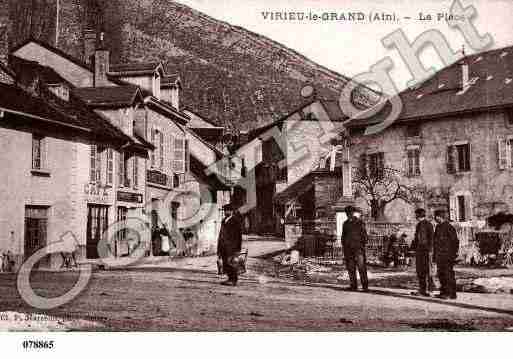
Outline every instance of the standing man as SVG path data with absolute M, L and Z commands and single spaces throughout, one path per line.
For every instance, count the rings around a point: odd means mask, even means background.
M 232 259 L 236 255 L 240 253 L 242 244 L 242 226 L 239 213 L 235 213 L 230 204 L 228 204 L 223 207 L 225 217 L 222 222 L 218 240 L 218 249 L 217 251 L 218 257 L 222 260 L 224 273 L 226 273 L 228 277 L 227 281 L 220 284 L 236 286 L 238 279 L 238 268 Z
M 443 299 L 456 299 L 456 284 L 455 275 L 453 267 L 457 258 L 459 247 L 459 242 L 455 228 L 448 222 L 446 211 L 442 210 L 437 210 L 435 213 L 435 220 L 437 223 L 434 236 L 434 257 L 437 267 L 439 280 L 441 285 L 440 294 L 436 297 Z
M 345 212 L 348 218 L 343 224 L 342 241 L 346 265 L 350 280 L 350 286 L 348 289 L 355 292 L 357 288 L 356 268 L 358 268 L 360 279 L 362 285 L 363 291 L 368 291 L 368 283 L 366 263 L 365 247 L 367 240 L 367 235 L 364 223 L 356 214 L 357 210 L 352 206 L 345 207 Z
M 433 253 L 433 241 L 434 233 L 433 226 L 426 218 L 426 211 L 421 208 L 415 209 L 415 215 L 418 222 L 416 227 L 414 240 L 411 245 L 411 249 L 415 250 L 416 260 L 416 270 L 419 282 L 419 289 L 418 293 L 411 293 L 414 294 L 429 297 L 433 284 L 431 273 L 431 257 Z

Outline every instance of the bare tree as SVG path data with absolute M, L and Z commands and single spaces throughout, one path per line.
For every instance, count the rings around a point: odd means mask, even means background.
M 401 183 L 401 172 L 395 169 L 386 167 L 378 170 L 371 171 L 365 168 L 354 168 L 353 183 L 353 187 L 356 197 L 364 198 L 371 209 L 371 217 L 375 220 L 381 220 L 385 218 L 384 214 L 386 206 L 390 203 L 396 200 L 402 200 L 407 203 L 413 203 L 415 200 L 414 188 Z

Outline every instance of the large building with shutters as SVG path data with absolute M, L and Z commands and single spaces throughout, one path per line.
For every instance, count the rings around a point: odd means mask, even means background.
M 385 220 L 399 222 L 414 220 L 414 207 L 424 207 L 431 213 L 438 208 L 448 209 L 454 222 L 470 223 L 483 220 L 490 215 L 500 211 L 513 212 L 513 164 L 512 160 L 513 138 L 513 46 L 464 57 L 457 62 L 443 69 L 422 84 L 400 93 L 403 110 L 392 126 L 375 135 L 365 136 L 364 131 L 367 126 L 379 123 L 389 111 L 386 106 L 380 115 L 371 118 L 355 120 L 347 125 L 351 139 L 351 153 L 354 167 L 365 167 L 376 174 L 385 168 L 392 168 L 401 172 L 403 183 L 416 190 L 415 201 L 409 204 L 399 199 L 391 203 L 385 209 Z M 370 212 L 365 202 L 357 197 L 357 204 Z
M 222 213 L 221 207 L 230 200 L 229 189 L 222 180 L 206 168 L 221 160 L 223 154 L 188 128 L 189 117 L 179 109 L 180 79 L 177 75 L 166 76 L 161 64 L 128 64 L 110 65 L 109 50 L 89 44 L 90 53 L 82 60 L 76 59 L 47 44 L 31 39 L 14 48 L 9 57 L 9 66 L 2 72 L 5 79 L 16 83 L 16 89 L 40 98 L 45 92 L 44 101 L 53 100 L 48 106 L 58 114 L 72 122 L 83 123 L 86 132 L 99 123 L 114 132 L 118 141 L 113 144 L 72 137 L 68 140 L 79 144 L 56 147 L 43 135 L 32 140 L 32 152 L 41 154 L 40 168 L 29 168 L 30 176 L 49 184 L 42 186 L 6 187 L 4 191 L 23 197 L 33 192 L 38 194 L 19 201 L 20 206 L 36 204 L 27 212 L 30 216 L 39 217 L 48 224 L 33 232 L 44 237 L 34 241 L 33 251 L 49 243 L 63 228 L 50 225 L 58 220 L 51 219 L 64 211 L 73 212 L 77 219 L 72 221 L 66 216 L 60 217 L 73 227 L 68 230 L 77 237 L 79 259 L 96 259 L 98 241 L 111 224 L 141 218 L 150 230 L 148 241 L 149 255 L 198 255 L 215 251 Z M 131 236 L 125 230 L 117 234 L 111 254 L 118 257 L 129 255 L 133 248 Z M 16 251 L 23 260 L 30 251 L 23 250 L 29 232 L 22 226 L 12 231 L 12 242 L 22 249 Z M 62 180 L 53 169 L 50 176 L 46 175 L 47 166 L 41 163 L 51 163 L 59 168 L 73 165 Z M 56 202 L 49 193 L 66 193 L 71 190 L 75 195 Z M 0 217 L 3 223 L 19 223 L 5 213 Z M 4 155 L 3 164 L 15 155 L 10 146 Z M 106 130 L 93 128 L 100 137 L 110 133 Z M 184 230 L 192 234 L 192 240 L 185 241 Z M 25 101 L 32 110 L 30 96 Z M 18 162 L 10 161 L 7 167 L 15 166 Z M 64 203 L 64 209 L 58 209 L 57 203 Z M 2 183 L 15 183 L 7 180 Z M 49 121 L 56 121 L 50 116 Z

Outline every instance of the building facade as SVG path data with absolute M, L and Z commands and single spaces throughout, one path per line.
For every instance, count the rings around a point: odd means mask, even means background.
M 486 218 L 498 212 L 509 212 L 513 210 L 511 147 L 513 116 L 512 80 L 510 70 L 513 57 L 513 48 L 504 48 L 466 57 L 439 72 L 432 78 L 412 89 L 407 90 L 400 94 L 403 105 L 403 111 L 393 125 L 375 135 L 365 136 L 363 132 L 367 126 L 381 121 L 382 117 L 354 121 L 348 125 L 351 136 L 352 168 L 372 167 L 377 174 L 385 167 L 399 171 L 402 184 L 413 190 L 411 201 L 396 200 L 385 208 L 385 220 L 396 222 L 407 222 L 413 220 L 415 207 L 425 207 L 431 215 L 439 208 L 448 210 L 452 220 L 468 225 L 483 224 Z M 370 207 L 357 195 L 356 202 L 370 214 Z

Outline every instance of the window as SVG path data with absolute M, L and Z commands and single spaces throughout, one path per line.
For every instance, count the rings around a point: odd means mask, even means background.
M 139 174 L 138 163 L 138 159 L 134 154 L 133 159 L 133 188 L 136 189 L 137 189 L 138 185 L 138 178 Z
M 173 176 L 173 187 L 176 188 L 180 187 L 180 175 L 176 173 Z
M 406 127 L 406 135 L 409 139 L 410 138 L 420 137 L 421 131 L 420 125 L 410 125 Z
M 411 177 L 418 176 L 420 175 L 420 149 L 418 148 L 407 149 L 407 175 Z
M 101 149 L 96 145 L 91 145 L 90 148 L 90 182 L 93 183 L 100 183 L 101 181 Z
M 379 153 L 374 153 L 369 155 L 369 175 L 374 178 L 382 178 L 384 174 L 384 153 L 382 152 L 377 152 Z
M 46 164 L 45 161 L 45 139 L 42 135 L 32 134 L 32 169 L 40 170 L 44 168 Z
M 174 173 L 184 173 L 186 172 L 185 161 L 186 150 L 185 149 L 186 143 L 185 139 L 179 138 L 175 138 L 174 140 L 173 163 L 172 169 Z
M 512 137 L 507 139 L 498 139 L 498 157 L 499 169 L 504 170 L 513 167 L 513 141 Z
M 246 171 L 247 171 L 246 167 L 245 160 L 244 156 L 241 156 L 241 177 L 244 178 L 245 178 L 247 174 Z
M 513 108 L 508 108 L 510 109 L 507 109 L 505 114 L 506 116 L 506 120 L 508 125 L 513 125 Z
M 112 186 L 114 179 L 114 153 L 113 149 L 109 148 L 110 149 L 107 149 L 106 172 L 106 185 L 111 186 Z
M 62 84 L 57 84 L 59 85 L 49 85 L 48 88 L 50 92 L 51 92 L 60 98 L 65 101 L 69 101 L 69 88 L 66 86 Z
M 465 144 L 449 145 L 447 151 L 447 173 L 467 172 L 471 170 L 471 152 L 469 143 L 463 143 Z
M 465 201 L 465 196 L 457 196 L 457 201 L 458 211 L 457 209 L 458 216 L 457 220 L 461 222 L 462 222 L 466 221 L 466 217 L 465 208 L 466 210 Z
M 465 191 L 454 194 L 450 198 L 450 216 L 452 220 L 460 222 L 464 222 L 471 221 L 473 217 L 472 200 L 472 196 L 469 191 Z

